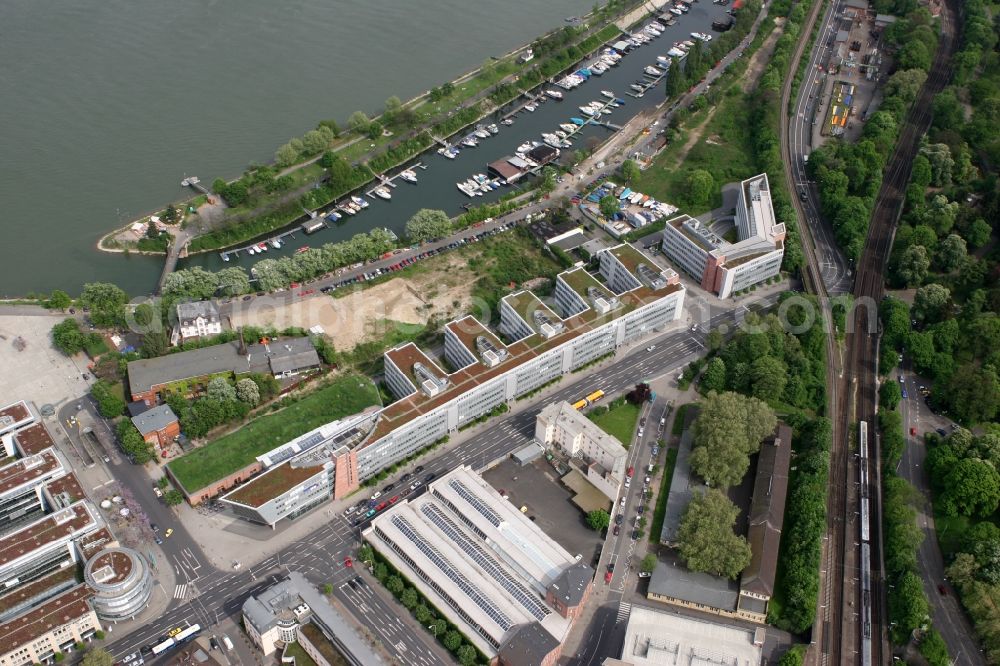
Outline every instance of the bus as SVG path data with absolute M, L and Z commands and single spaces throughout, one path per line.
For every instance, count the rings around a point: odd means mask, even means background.
M 588 405 L 596 402 L 600 400 L 604 397 L 605 393 L 601 390 L 598 390 L 588 395 L 585 399 Z
M 581 410 L 587 406 L 588 404 L 586 400 L 580 400 L 572 405 L 574 409 L 579 410 L 577 411 Z
M 162 641 L 152 646 L 149 651 L 155 656 L 160 655 L 179 645 L 191 640 L 200 632 L 201 628 L 199 624 L 196 623 L 185 628 L 177 627 L 168 632 L 169 636 L 165 637 Z

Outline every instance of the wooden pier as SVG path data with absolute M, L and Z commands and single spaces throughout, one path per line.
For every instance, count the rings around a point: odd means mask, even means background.
M 200 178 L 196 176 L 185 177 L 181 182 L 182 187 L 190 187 L 199 192 L 207 196 L 212 196 L 212 193 L 200 183 Z

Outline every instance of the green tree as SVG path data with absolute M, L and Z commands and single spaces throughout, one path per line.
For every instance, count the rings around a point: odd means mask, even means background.
M 958 420 L 966 424 L 973 424 L 992 420 L 1000 407 L 1000 384 L 995 371 L 991 368 L 967 364 L 958 368 L 949 380 L 942 394 L 950 403 L 951 410 Z
M 435 209 L 420 209 L 406 222 L 406 235 L 411 241 L 418 242 L 447 237 L 452 231 L 452 222 L 444 211 Z
M 317 129 L 318 130 L 311 130 L 302 137 L 303 145 L 306 153 L 312 155 L 317 154 L 329 147 L 330 139 L 331 136 L 328 131 L 325 133 Z
M 986 462 L 975 458 L 966 458 L 957 462 L 946 475 L 936 503 L 945 514 L 953 516 L 959 515 L 968 516 L 988 517 L 995 511 L 1000 501 L 1000 475 L 993 466 Z
M 63 311 L 70 307 L 72 301 L 68 294 L 64 291 L 56 289 L 52 292 L 44 305 L 49 309 L 54 309 Z
M 236 395 L 239 400 L 252 406 L 256 406 L 260 401 L 260 391 L 256 382 L 248 376 L 239 380 L 236 385 Z
M 920 578 L 914 572 L 905 572 L 896 583 L 894 593 L 889 595 L 888 602 L 890 619 L 895 623 L 892 633 L 894 638 L 894 643 L 900 645 L 905 644 L 914 630 L 922 626 L 928 616 L 929 606 Z
M 784 653 L 778 663 L 778 666 L 801 666 L 804 662 L 804 646 L 800 645 L 794 645 L 789 650 Z
M 599 202 L 599 208 L 603 216 L 610 219 L 620 211 L 619 199 L 610 194 L 601 198 Z
M 772 356 L 763 356 L 754 360 L 751 366 L 751 376 L 752 394 L 761 399 L 778 399 L 782 396 L 787 381 L 788 373 L 786 366 L 782 361 Z
M 687 174 L 685 181 L 686 196 L 689 204 L 694 207 L 704 207 L 709 204 L 716 189 L 715 183 L 711 173 L 703 169 L 696 169 Z
M 723 488 L 740 483 L 749 466 L 749 455 L 757 451 L 763 438 L 773 431 L 777 422 L 774 412 L 767 404 L 757 398 L 747 397 L 731 392 L 709 394 L 702 403 L 701 411 L 695 423 L 695 443 L 690 458 L 691 468 L 711 485 Z
M 642 560 L 640 564 L 640 571 L 647 573 L 651 573 L 655 568 L 658 563 L 658 557 L 653 553 L 647 553 Z
M 938 262 L 941 268 L 946 272 L 951 272 L 956 270 L 961 267 L 967 257 L 967 250 L 966 241 L 959 235 L 952 233 L 947 236 L 938 246 L 937 255 Z
M 707 345 L 709 350 L 715 351 L 721 348 L 724 341 L 724 338 L 721 332 L 717 329 L 712 329 L 707 336 Z
M 82 662 L 82 666 L 112 666 L 114 660 L 111 654 L 102 648 L 95 648 L 88 651 L 84 656 Z
M 970 247 L 979 248 L 984 246 L 989 242 L 992 230 L 989 224 L 981 218 L 976 218 L 965 232 L 965 237 Z
M 375 578 L 381 582 L 385 581 L 389 575 L 387 566 L 382 562 L 376 562 L 373 567 L 373 574 Z
M 923 636 L 920 642 L 919 647 L 920 652 L 931 666 L 950 666 L 951 662 L 946 645 L 941 635 L 936 629 L 932 627 Z
M 113 418 L 121 415 L 125 409 L 125 401 L 113 391 L 110 383 L 105 380 L 101 379 L 91 386 L 91 394 L 98 405 L 98 410 L 103 417 L 108 418 Z
M 610 523 L 610 517 L 607 511 L 603 509 L 597 509 L 587 513 L 586 519 L 589 526 L 594 530 L 599 532 L 607 529 Z
M 726 387 L 726 366 L 724 361 L 718 357 L 714 357 L 709 363 L 701 379 L 701 387 L 703 391 L 723 391 Z
M 446 633 L 448 626 L 447 621 L 442 618 L 437 618 L 431 623 L 430 628 L 431 633 L 436 637 L 442 636 Z
M 468 644 L 464 644 L 455 652 L 460 664 L 464 666 L 471 666 L 477 662 L 477 653 L 475 648 Z
M 173 506 L 180 505 L 184 501 L 184 497 L 182 493 L 176 489 L 169 489 L 163 496 L 164 502 L 169 506 Z
M 620 168 L 621 175 L 627 184 L 638 180 L 641 176 L 641 171 L 635 161 L 630 159 L 625 159 Z
M 420 624 L 425 625 L 434 619 L 433 614 L 429 607 L 421 602 L 414 609 L 414 615 L 416 619 Z
M 112 283 L 86 283 L 80 298 L 81 303 L 90 310 L 89 317 L 96 327 L 111 328 L 123 325 L 125 320 L 125 305 L 128 299 L 124 291 Z
M 684 512 L 679 525 L 677 538 L 679 543 L 678 551 L 690 570 L 696 572 L 706 572 L 735 579 L 749 563 L 751 558 L 750 548 L 745 539 L 732 531 L 740 510 L 718 489 L 709 489 L 692 498 Z
M 456 652 L 463 643 L 462 635 L 457 630 L 449 630 L 443 637 L 442 642 L 447 649 L 452 652 Z
M 235 387 L 224 377 L 215 377 L 207 384 L 206 394 L 209 399 L 221 402 L 229 402 L 237 400 L 237 393 Z
M 295 164 L 299 158 L 299 153 L 289 142 L 279 147 L 275 153 L 275 161 L 278 166 L 283 168 Z
M 373 120 L 368 125 L 366 130 L 369 137 L 373 141 L 377 139 L 382 136 L 384 129 L 381 123 Z
M 418 595 L 415 589 L 411 587 L 407 587 L 400 595 L 400 602 L 408 609 L 413 610 L 417 605 L 419 601 Z
M 83 350 L 85 342 L 85 337 L 82 332 L 76 319 L 68 318 L 53 327 L 51 333 L 54 346 L 68 356 L 71 356 Z
M 911 311 L 914 318 L 923 321 L 939 321 L 945 312 L 951 298 L 950 291 L 945 287 L 935 282 L 921 287 L 915 292 L 913 306 Z
M 922 283 L 927 274 L 931 262 L 926 248 L 920 245 L 914 245 L 909 247 L 904 251 L 897 264 L 896 271 L 898 277 L 906 287 L 915 287 Z
M 880 386 L 879 395 L 879 404 L 883 409 L 894 410 L 898 405 L 902 398 L 899 383 L 895 381 L 886 381 Z
M 367 132 L 370 121 L 366 114 L 361 111 L 357 111 L 352 113 L 348 120 L 348 125 L 352 131 L 359 132 Z
M 153 331 L 143 335 L 141 345 L 141 353 L 144 358 L 153 358 L 165 355 L 169 348 L 169 339 L 164 331 Z
M 393 594 L 398 596 L 403 591 L 405 584 L 400 576 L 393 574 L 386 579 L 385 584 L 386 589 Z
M 136 324 L 143 329 L 147 329 L 154 321 L 156 317 L 156 311 L 150 303 L 140 303 L 135 308 L 133 312 L 133 318 Z

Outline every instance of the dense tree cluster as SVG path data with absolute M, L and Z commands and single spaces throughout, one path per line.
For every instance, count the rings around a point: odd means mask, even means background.
M 190 438 L 199 438 L 205 436 L 211 429 L 223 424 L 245 418 L 253 407 L 277 394 L 279 387 L 277 382 L 271 375 L 255 374 L 242 378 L 234 385 L 226 377 L 213 377 L 208 383 L 202 396 L 189 401 L 178 393 L 172 393 L 167 396 L 166 402 L 178 417 L 182 431 Z
M 795 443 L 795 473 L 789 490 L 781 542 L 781 586 L 784 591 L 784 601 L 778 617 L 770 617 L 769 621 L 794 633 L 803 633 L 814 623 L 819 583 L 818 575 L 823 535 L 825 531 L 826 494 L 831 436 L 831 423 L 825 418 L 803 423 Z
M 773 410 L 761 400 L 731 392 L 719 393 L 712 392 L 702 402 L 700 412 L 694 424 L 694 444 L 690 458 L 691 469 L 711 486 L 724 488 L 739 484 L 749 468 L 749 456 L 758 451 L 762 440 L 774 430 L 777 421 Z
M 935 492 L 935 502 L 938 509 L 946 515 L 987 518 L 992 515 L 1000 503 L 1000 474 L 996 471 L 1000 462 L 1000 435 L 989 433 L 977 437 L 965 429 L 959 429 L 946 438 L 933 442 L 927 455 L 926 463 Z
M 452 222 L 444 211 L 433 209 L 420 209 L 409 219 L 406 225 L 406 235 L 411 241 L 420 242 L 442 238 L 450 234 L 452 230 Z
M 706 572 L 732 579 L 737 577 L 749 563 L 751 558 L 750 546 L 744 537 L 736 534 L 733 529 L 739 510 L 721 490 L 708 489 L 691 499 L 680 521 L 677 538 L 679 543 L 678 550 L 688 569 L 697 572 Z

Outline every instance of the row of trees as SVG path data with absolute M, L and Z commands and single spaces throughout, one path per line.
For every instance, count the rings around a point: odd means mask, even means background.
M 51 332 L 52 340 L 55 347 L 68 356 L 71 356 L 89 347 L 99 346 L 102 342 L 101 334 L 94 332 L 83 333 L 78 322 L 75 318 L 68 318 L 54 326 Z
M 375 552 L 369 544 L 365 543 L 358 550 L 358 559 L 372 567 L 373 576 L 408 610 L 412 613 L 417 622 L 424 626 L 454 655 L 458 662 L 464 666 L 486 663 L 486 659 L 472 644 L 468 642 L 456 626 L 450 623 L 422 594 Z
M 165 401 L 179 418 L 182 431 L 190 438 L 204 437 L 211 429 L 228 422 L 244 419 L 253 407 L 277 394 L 278 388 L 276 380 L 271 377 L 255 373 L 233 383 L 223 376 L 215 377 L 208 382 L 204 395 L 190 401 L 178 393 L 170 393 Z

